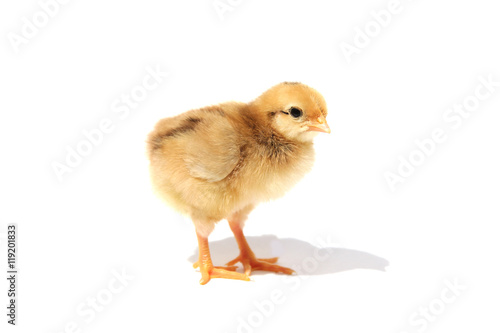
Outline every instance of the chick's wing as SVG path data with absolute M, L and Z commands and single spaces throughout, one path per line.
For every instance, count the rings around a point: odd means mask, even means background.
M 184 160 L 191 176 L 203 179 L 209 182 L 216 182 L 221 180 L 228 176 L 236 166 L 240 158 L 240 152 L 237 133 L 229 121 L 223 116 L 214 115 L 203 117 L 197 125 L 194 131 L 186 138 Z

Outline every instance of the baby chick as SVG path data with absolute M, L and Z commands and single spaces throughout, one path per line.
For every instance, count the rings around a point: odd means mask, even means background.
M 275 264 L 278 258 L 257 259 L 247 243 L 242 230 L 248 215 L 258 203 L 281 197 L 303 177 L 312 168 L 314 157 L 312 140 L 318 132 L 331 133 L 326 120 L 327 112 L 325 99 L 314 89 L 298 82 L 284 82 L 271 88 L 249 103 L 230 102 L 189 111 L 174 117 L 161 119 L 150 134 L 147 141 L 152 183 L 156 193 L 175 209 L 191 218 L 195 226 L 199 247 L 199 261 L 193 265 L 199 268 L 202 276 L 200 283 L 205 284 L 212 278 L 223 278 L 248 280 L 252 270 L 261 270 L 292 274 L 293 270 Z M 208 238 L 216 223 L 226 218 L 238 244 L 240 255 L 225 266 L 213 266 L 209 251 Z M 241 262 L 244 268 L 244 274 L 235 271 L 237 262 Z

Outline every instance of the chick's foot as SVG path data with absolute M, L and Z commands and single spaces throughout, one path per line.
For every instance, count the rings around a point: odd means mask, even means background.
M 235 272 L 237 266 L 223 267 L 213 266 L 210 254 L 207 237 L 201 235 L 197 233 L 199 248 L 199 260 L 193 265 L 194 269 L 199 267 L 202 277 L 199 283 L 203 285 L 209 282 L 211 278 L 222 278 L 240 280 L 250 281 L 250 278 L 246 275 L 241 273 Z
M 227 266 L 233 265 L 238 262 L 241 262 L 243 266 L 245 275 L 249 276 L 252 271 L 258 270 L 276 272 L 276 273 L 291 274 L 295 273 L 295 271 L 289 268 L 277 265 L 276 264 L 278 257 L 263 259 L 256 258 L 247 241 L 243 233 L 241 220 L 235 219 L 229 219 L 229 224 L 237 242 L 240 251 L 240 255 L 226 264 Z
M 238 262 L 241 262 L 243 266 L 245 275 L 249 276 L 251 272 L 256 270 L 267 271 L 286 274 L 292 274 L 296 272 L 289 268 L 281 266 L 274 264 L 278 261 L 278 257 L 263 259 L 256 258 L 252 252 L 249 253 L 240 253 L 240 255 L 226 264 L 228 268 L 229 267 L 235 267 L 231 266 Z
M 219 278 L 232 279 L 239 280 L 250 281 L 250 279 L 247 275 L 233 271 L 237 268 L 232 269 L 232 267 L 225 267 L 215 267 L 209 263 L 205 263 L 199 266 L 202 277 L 199 283 L 203 285 L 209 282 L 211 278 Z

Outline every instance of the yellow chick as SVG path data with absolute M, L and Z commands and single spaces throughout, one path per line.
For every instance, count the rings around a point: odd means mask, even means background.
M 331 133 L 326 121 L 327 111 L 325 100 L 315 89 L 297 82 L 284 82 L 271 88 L 249 103 L 230 102 L 189 111 L 174 117 L 161 119 L 149 135 L 147 142 L 151 179 L 155 192 L 177 211 L 190 217 L 195 226 L 199 247 L 199 261 L 192 266 L 199 267 L 202 276 L 200 283 L 205 284 L 212 278 L 223 278 L 248 280 L 252 270 L 261 270 L 292 274 L 293 270 L 275 264 L 279 258 L 257 259 L 247 243 L 242 230 L 248 215 L 259 203 L 281 197 L 301 179 L 312 167 L 314 158 L 313 139 L 318 132 Z M 240 255 L 222 267 L 213 265 L 209 251 L 208 238 L 216 223 L 226 218 L 238 244 Z M 236 262 L 242 262 L 244 273 L 236 272 Z

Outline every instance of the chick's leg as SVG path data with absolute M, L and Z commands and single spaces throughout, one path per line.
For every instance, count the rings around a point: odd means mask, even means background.
M 243 233 L 242 226 L 243 223 L 236 220 L 229 220 L 229 224 L 238 244 L 240 251 L 240 255 L 236 258 L 225 265 L 233 265 L 239 261 L 243 264 L 245 275 L 249 276 L 252 271 L 257 270 L 270 271 L 279 273 L 290 274 L 294 273 L 294 270 L 281 266 L 275 264 L 279 258 L 277 257 L 265 259 L 257 259 L 250 247 Z
M 212 278 L 223 278 L 250 281 L 249 277 L 245 274 L 234 272 L 230 266 L 229 268 L 215 267 L 213 266 L 210 254 L 208 242 L 208 237 L 201 235 L 197 232 L 198 241 L 199 247 L 199 258 L 198 262 L 194 264 L 195 267 L 199 267 L 202 277 L 199 284 L 205 285 Z

